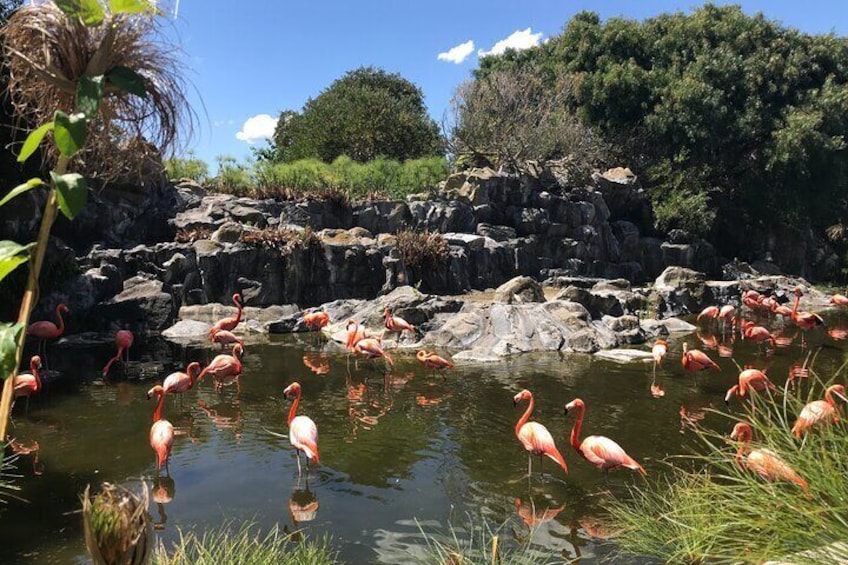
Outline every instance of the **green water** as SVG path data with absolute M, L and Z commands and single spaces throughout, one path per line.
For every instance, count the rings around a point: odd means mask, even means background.
M 724 392 L 737 380 L 736 363 L 764 367 L 775 381 L 782 384 L 792 363 L 803 363 L 810 350 L 818 352 L 815 369 L 827 376 L 843 364 L 844 348 L 840 333 L 820 331 L 810 339 L 810 349 L 802 350 L 798 341 L 766 358 L 750 342 L 735 342 L 732 360 L 706 348 L 696 335 L 688 336 L 689 344 L 706 350 L 723 370 L 693 378 L 680 367 L 680 340 L 672 342 L 666 363 L 657 376 L 666 396 L 655 399 L 650 393 L 651 365 L 619 365 L 580 355 L 523 355 L 496 364 L 461 365 L 445 379 L 418 364 L 412 353 L 395 352 L 396 368 L 386 376 L 378 362 L 350 363 L 337 345 L 318 345 L 313 335 L 249 342 L 240 384 L 216 393 L 210 379 L 179 399 L 168 398 L 164 413 L 178 431 L 170 463 L 172 482 L 160 482 L 150 510 L 157 525 L 156 535 L 170 544 L 179 529 L 215 527 L 230 519 L 253 519 L 261 525 L 304 529 L 311 536 L 329 535 L 345 563 L 403 563 L 422 553 L 425 543 L 420 530 L 443 535 L 449 522 L 460 528 L 470 523 L 502 525 L 502 542 L 527 539 L 533 503 L 538 520 L 531 538 L 536 549 L 593 564 L 616 549 L 601 510 L 605 497 L 625 495 L 628 485 L 644 480 L 630 471 L 615 471 L 608 478 L 575 454 L 566 441 L 574 419 L 565 420 L 563 405 L 578 396 L 588 405 L 583 435 L 602 434 L 615 440 L 651 473 L 663 472 L 658 460 L 692 446 L 692 433 L 681 429 L 680 406 L 691 414 L 707 408 L 722 408 Z M 39 444 L 38 454 L 21 455 L 18 466 L 21 501 L 13 500 L 0 509 L 0 563 L 85 563 L 78 496 L 88 483 L 137 481 L 142 478 L 155 487 L 154 458 L 147 439 L 153 403 L 145 397 L 154 380 L 119 379 L 107 387 L 94 380 L 109 352 L 104 346 L 84 350 L 54 349 L 51 353 L 69 378 L 53 380 L 25 413 L 23 401 L 15 407 L 13 434 L 22 445 Z M 537 400 L 533 419 L 548 426 L 570 466 L 568 476 L 546 459 L 540 474 L 537 459 L 530 482 L 526 476 L 527 456 L 514 435 L 514 425 L 525 407 L 513 408 L 512 396 L 522 388 L 530 388 Z M 317 422 L 322 463 L 306 480 L 298 479 L 294 452 L 287 442 L 268 432 L 287 434 L 284 386 L 298 380 L 304 389 L 300 411 Z M 140 362 L 159 362 L 168 372 L 190 360 L 209 361 L 212 349 L 170 349 L 159 346 L 145 351 L 140 346 L 132 351 L 131 376 Z M 317 375 L 303 364 L 304 354 L 329 367 L 328 374 Z

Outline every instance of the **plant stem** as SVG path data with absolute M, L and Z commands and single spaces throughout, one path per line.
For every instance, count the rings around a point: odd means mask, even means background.
M 17 346 L 15 367 L 4 383 L 0 405 L 0 442 L 5 441 L 7 425 L 9 420 L 14 389 L 14 380 L 17 375 L 23 352 L 26 336 L 26 328 L 29 324 L 31 312 L 34 306 L 38 288 L 38 281 L 48 243 L 51 227 L 55 220 L 58 208 L 58 196 L 55 188 L 51 188 L 45 205 L 34 254 L 31 260 L 26 289 L 23 297 L 17 323 L 22 323 L 24 327 Z M 60 155 L 54 172 L 60 175 L 66 172 L 69 159 Z

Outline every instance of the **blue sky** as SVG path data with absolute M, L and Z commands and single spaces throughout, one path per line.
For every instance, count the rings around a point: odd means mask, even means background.
M 300 109 L 303 104 L 349 70 L 368 64 L 401 74 L 422 88 L 431 117 L 440 122 L 456 86 L 468 78 L 477 64 L 477 50 L 489 50 L 512 35 L 516 45 L 526 45 L 557 34 L 572 15 L 584 9 L 598 12 L 603 19 L 614 16 L 642 19 L 670 11 L 689 11 L 702 3 L 668 0 L 623 1 L 543 0 L 431 1 L 427 2 L 376 0 L 361 1 L 243 0 L 180 0 L 178 16 L 167 25 L 181 47 L 191 87 L 189 98 L 199 117 L 198 129 L 186 145 L 215 169 L 215 156 L 223 153 L 241 159 L 251 155 L 246 137 L 261 145 L 265 142 L 257 139 L 274 124 L 260 118 L 245 122 L 264 113 L 276 118 L 282 109 Z M 848 34 L 848 3 L 844 0 L 756 0 L 739 2 L 747 13 L 763 12 L 766 16 L 806 32 Z M 437 56 L 463 44 L 454 52 L 471 52 L 460 64 Z

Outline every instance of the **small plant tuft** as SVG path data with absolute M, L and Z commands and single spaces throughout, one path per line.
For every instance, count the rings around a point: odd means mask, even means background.
M 141 495 L 118 485 L 103 483 L 101 493 L 90 496 L 90 487 L 87 487 L 82 497 L 85 544 L 92 559 L 96 565 L 124 564 L 129 565 L 143 565 L 148 562 L 152 541 L 151 521 L 147 512 L 148 500 L 146 484 L 142 484 Z
M 175 241 L 179 243 L 193 243 L 198 240 L 206 239 L 210 239 L 213 232 L 211 229 L 203 227 L 192 229 L 179 228 L 176 232 L 175 237 Z
M 409 230 L 397 231 L 397 248 L 406 267 L 421 270 L 431 270 L 440 271 L 444 269 L 448 262 L 450 255 L 450 248 L 444 237 L 437 233 L 425 232 L 416 232 Z
M 303 230 L 283 229 L 268 229 L 244 232 L 241 237 L 241 241 L 247 245 L 254 246 L 259 246 L 278 251 L 281 255 L 286 256 L 291 254 L 296 250 L 305 250 L 322 247 L 320 239 L 309 226 Z

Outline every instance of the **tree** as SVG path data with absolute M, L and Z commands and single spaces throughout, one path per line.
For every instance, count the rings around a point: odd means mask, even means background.
M 273 140 L 275 160 L 287 162 L 307 158 L 317 158 L 329 163 L 344 154 L 361 163 L 381 156 L 399 161 L 443 154 L 443 148 L 437 124 L 427 115 L 421 90 L 401 76 L 370 67 L 364 67 L 349 72 L 334 82 L 315 98 L 308 101 L 300 113 L 290 110 L 281 113 Z

